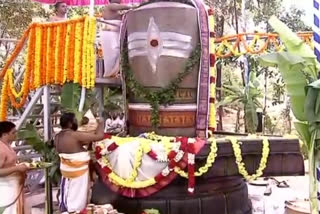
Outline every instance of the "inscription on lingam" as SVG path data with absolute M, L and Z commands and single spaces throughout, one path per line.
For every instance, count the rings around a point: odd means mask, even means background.
M 178 89 L 175 95 L 175 98 L 179 100 L 192 100 L 196 98 L 196 90 L 192 89 Z
M 195 119 L 196 117 L 195 112 L 160 112 L 160 120 L 159 127 L 165 128 L 176 127 L 193 127 L 195 124 Z M 150 112 L 146 111 L 138 111 L 130 110 L 129 113 L 129 119 L 131 124 L 136 126 L 140 126 L 147 127 L 151 126 L 151 116 Z

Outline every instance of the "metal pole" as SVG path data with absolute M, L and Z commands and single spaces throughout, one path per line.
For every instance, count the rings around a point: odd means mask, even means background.
M 89 16 L 94 16 L 94 8 L 95 0 L 90 0 Z
M 44 116 L 43 122 L 44 128 L 44 139 L 45 143 L 48 143 L 51 139 L 51 134 L 52 136 L 51 129 L 50 110 L 50 88 L 47 84 L 46 86 L 44 86 L 43 106 Z M 49 174 L 49 168 L 45 168 L 45 184 L 46 204 L 46 214 L 52 214 L 53 212 L 52 187 L 51 182 L 51 180 Z
M 16 129 L 19 130 L 22 126 L 26 119 L 30 114 L 34 106 L 37 102 L 41 96 L 43 91 L 43 87 L 38 89 L 37 89 L 36 93 L 33 96 L 31 100 L 28 104 L 25 110 L 20 118 L 16 123 Z
M 238 20 L 237 9 L 236 4 L 236 0 L 232 1 L 234 2 L 234 9 L 235 17 L 236 31 L 237 35 L 239 33 Z
M 79 112 L 82 112 L 84 107 L 85 101 L 86 92 L 86 88 L 84 87 L 82 87 L 81 94 L 80 102 L 79 107 Z M 94 6 L 95 0 L 90 0 L 89 16 L 94 16 Z

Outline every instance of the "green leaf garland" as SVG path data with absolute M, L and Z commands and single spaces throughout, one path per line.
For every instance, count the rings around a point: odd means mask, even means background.
M 198 65 L 200 60 L 201 50 L 201 46 L 199 43 L 193 51 L 192 51 L 191 55 L 185 65 L 184 70 L 180 72 L 176 78 L 170 82 L 168 86 L 160 90 L 154 91 L 149 90 L 151 89 L 146 88 L 142 85 L 136 80 L 132 71 L 131 70 L 128 59 L 128 50 L 124 49 L 123 53 L 122 64 L 122 70 L 125 75 L 125 79 L 128 90 L 129 88 L 133 92 L 135 96 L 138 96 L 147 100 L 150 104 L 152 109 L 151 114 L 151 123 L 153 127 L 158 127 L 160 122 L 159 117 L 159 109 L 160 105 L 170 105 L 175 99 L 175 95 L 180 83 L 182 82 L 185 77 L 193 71 L 194 67 Z

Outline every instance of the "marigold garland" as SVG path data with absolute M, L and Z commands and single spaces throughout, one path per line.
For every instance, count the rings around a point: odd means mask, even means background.
M 219 44 L 215 47 L 217 57 L 221 58 L 225 58 L 233 56 L 239 56 L 247 53 L 252 54 L 260 54 L 266 52 L 270 47 L 274 47 L 277 52 L 283 51 L 285 47 L 279 42 L 278 38 L 278 34 L 270 33 L 243 33 L 234 35 L 217 38 L 215 42 Z M 298 33 L 299 37 L 312 48 L 313 47 L 312 40 L 312 33 Z M 253 39 L 249 42 L 245 39 L 248 37 L 253 37 Z M 241 50 L 239 51 L 237 46 L 241 46 Z
M 76 29 L 75 23 L 72 23 L 71 25 L 70 38 L 68 52 L 69 56 L 68 54 L 69 61 L 68 59 L 68 70 L 67 74 L 68 76 L 68 81 L 70 81 L 74 80 L 74 75 L 75 51 L 75 27 Z
M 246 169 L 242 159 L 241 148 L 240 144 L 236 138 L 232 137 L 225 138 L 231 142 L 235 157 L 239 173 L 247 180 L 250 181 L 250 180 L 254 180 L 263 175 L 263 170 L 265 169 L 267 162 L 267 161 L 269 154 L 270 149 L 269 148 L 269 142 L 267 138 L 265 137 L 263 137 L 262 145 L 263 143 L 261 162 L 260 160 L 259 168 L 257 169 L 255 174 L 251 175 L 249 175 Z
M 54 81 L 55 83 L 59 83 L 58 79 L 61 74 L 61 71 L 59 67 L 60 62 L 61 58 L 61 46 L 62 46 L 61 42 L 60 42 L 62 38 L 61 37 L 62 26 L 60 24 L 56 29 L 56 37 L 54 43 L 55 41 L 54 64 Z
M 46 31 L 47 31 L 47 35 L 46 50 L 46 59 L 47 63 L 46 70 L 46 83 L 52 84 L 50 83 L 54 82 L 52 81 L 52 77 L 54 73 L 54 69 L 52 69 L 54 64 L 53 62 L 54 56 L 54 51 L 51 51 L 55 49 L 54 42 L 53 43 L 54 35 L 54 28 L 50 26 L 51 27 L 48 27 Z M 50 48 L 51 46 L 52 48 L 52 49 Z
M 44 28 L 42 26 L 42 36 L 41 47 L 42 53 L 40 54 L 45 56 L 41 58 L 42 60 L 41 65 L 41 85 L 42 85 L 46 84 L 47 66 L 48 66 L 47 61 L 47 56 L 46 58 L 47 50 L 47 41 L 48 31 Z
M 81 76 L 83 60 L 83 53 L 82 51 L 83 41 L 84 23 L 80 22 L 82 23 L 76 23 L 75 32 L 75 47 L 74 70 L 74 82 L 77 83 L 81 83 Z
M 66 47 L 67 47 L 65 51 L 64 65 L 63 68 L 63 82 L 65 82 L 70 81 L 69 74 L 68 76 L 69 71 L 69 67 L 70 63 L 69 58 L 69 51 L 71 55 L 71 47 L 72 45 L 70 40 L 71 34 L 71 30 L 72 25 L 67 25 L 66 34 Z
M 27 41 L 30 30 L 33 26 L 34 25 L 30 25 L 25 32 L 24 32 L 22 37 L 18 42 L 13 52 L 5 63 L 0 74 L 0 79 L 4 78 L 5 75 L 7 71 L 10 67 L 18 55 L 22 50 L 26 41 Z
M 63 81 L 64 72 L 63 68 L 64 69 L 65 50 L 69 48 L 66 44 L 66 30 L 67 26 L 66 24 L 62 24 L 61 26 L 61 30 L 60 35 L 61 39 L 60 44 L 62 44 L 62 48 L 60 50 L 59 59 L 58 70 L 59 68 L 59 73 L 57 81 L 58 84 L 62 85 L 65 81 Z
M 94 43 L 96 32 L 96 22 L 95 18 L 86 16 L 78 19 L 70 20 L 64 22 L 48 23 L 32 23 L 24 33 L 22 38 L 17 44 L 12 54 L 7 60 L 0 74 L 0 79 L 6 77 L 4 81 L 8 85 L 4 85 L 1 96 L 4 102 L 0 105 L 1 119 L 5 121 L 8 102 L 8 98 L 10 98 L 11 105 L 16 108 L 21 108 L 26 102 L 29 92 L 45 85 L 50 84 L 63 84 L 70 81 L 77 83 L 87 88 L 93 88 L 95 83 L 95 68 Z M 7 72 L 14 60 L 22 49 L 28 37 L 28 45 L 26 59 L 26 66 L 21 90 L 17 92 L 14 86 L 13 79 L 13 71 Z M 84 22 L 86 27 L 84 28 Z
M 13 70 L 12 69 L 8 69 L 6 76 L 8 76 L 7 83 L 8 84 L 12 94 L 13 94 L 15 98 L 19 98 L 25 93 L 27 93 L 23 91 L 26 89 L 25 83 L 26 84 L 28 84 L 28 79 L 25 77 L 22 84 L 21 88 L 19 92 L 16 91 L 14 84 Z
M 8 88 L 8 83 L 7 78 L 8 80 L 8 75 L 5 75 L 4 78 L 4 80 L 2 84 L 1 93 L 2 97 L 1 95 L 0 110 L 0 117 L 1 121 L 4 121 L 6 119 L 8 106 L 8 92 L 7 94 Z
M 86 76 L 87 69 L 88 51 L 87 49 L 88 45 L 88 32 L 87 32 L 89 28 L 89 21 L 87 18 L 84 23 L 83 32 L 83 36 L 82 53 L 82 76 L 81 81 L 85 88 L 86 86 L 87 74 Z
M 30 31 L 28 47 L 28 52 L 27 54 L 28 58 L 26 70 L 25 72 L 28 72 L 30 75 L 30 83 L 29 85 L 30 91 L 35 89 L 34 85 L 34 81 L 33 81 L 35 74 L 34 75 L 35 67 L 35 57 L 36 39 L 36 28 L 35 30 L 36 25 L 34 25 L 34 26 Z
M 34 86 L 35 88 L 39 88 L 42 84 L 41 83 L 41 61 L 43 57 L 41 57 L 41 53 L 42 49 L 41 44 L 42 35 L 41 26 L 36 25 L 35 30 L 36 35 L 35 38 L 35 56 L 34 63 L 35 61 L 34 70 Z

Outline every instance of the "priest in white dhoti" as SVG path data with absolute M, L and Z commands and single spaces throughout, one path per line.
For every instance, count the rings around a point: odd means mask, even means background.
M 26 164 L 17 164 L 17 156 L 15 152 L 11 147 L 11 143 L 15 140 L 16 136 L 16 132 L 15 125 L 10 122 L 5 121 L 0 123 L 0 213 L 7 214 L 24 214 L 24 198 L 23 192 L 25 173 L 29 168 Z
M 132 6 L 126 5 L 121 5 L 119 0 L 110 0 L 110 4 L 106 5 L 103 14 L 103 18 L 107 23 L 102 31 L 101 30 L 100 36 L 102 48 L 104 59 L 104 77 L 108 78 L 113 77 L 117 75 L 119 71 L 120 61 L 120 37 L 119 39 L 120 28 L 122 21 L 122 15 L 124 11 L 134 8 Z
M 60 124 L 62 129 L 55 138 L 55 145 L 60 158 L 60 169 L 62 176 L 60 187 L 59 203 L 60 211 L 69 213 L 72 212 L 79 212 L 86 208 L 89 198 L 89 190 L 90 186 L 89 170 L 90 154 L 85 147 L 92 142 L 102 140 L 104 137 L 104 121 L 100 121 L 95 131 L 91 132 L 77 131 L 78 124 L 74 113 L 64 113 L 60 119 Z

